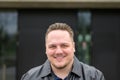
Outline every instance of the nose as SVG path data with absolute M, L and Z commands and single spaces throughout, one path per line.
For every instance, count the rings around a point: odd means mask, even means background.
M 56 49 L 56 53 L 59 54 L 63 52 L 61 47 L 57 47 Z

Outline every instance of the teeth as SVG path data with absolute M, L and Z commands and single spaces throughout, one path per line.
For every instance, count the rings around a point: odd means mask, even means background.
M 59 56 L 55 57 L 57 61 L 61 61 L 63 58 L 63 56 Z
M 55 57 L 58 58 L 64 58 L 62 57 Z
M 63 56 L 57 56 L 54 58 L 63 58 Z

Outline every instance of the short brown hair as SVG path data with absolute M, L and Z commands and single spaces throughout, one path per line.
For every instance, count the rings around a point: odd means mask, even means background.
M 67 31 L 70 35 L 71 39 L 75 38 L 74 37 L 74 33 L 71 27 L 65 23 L 53 23 L 55 24 L 51 24 L 47 30 L 45 35 L 45 39 L 47 37 L 48 33 L 54 30 L 62 30 Z

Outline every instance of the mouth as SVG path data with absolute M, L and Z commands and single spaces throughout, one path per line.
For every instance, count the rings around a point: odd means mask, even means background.
M 58 56 L 54 57 L 58 62 L 61 62 L 64 58 L 64 56 Z

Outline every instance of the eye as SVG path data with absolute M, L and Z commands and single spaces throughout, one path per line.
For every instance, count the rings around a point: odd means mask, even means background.
M 61 46 L 62 48 L 66 48 L 70 46 L 66 44 L 62 44 Z
M 47 48 L 54 49 L 57 47 L 55 45 L 51 45 Z

